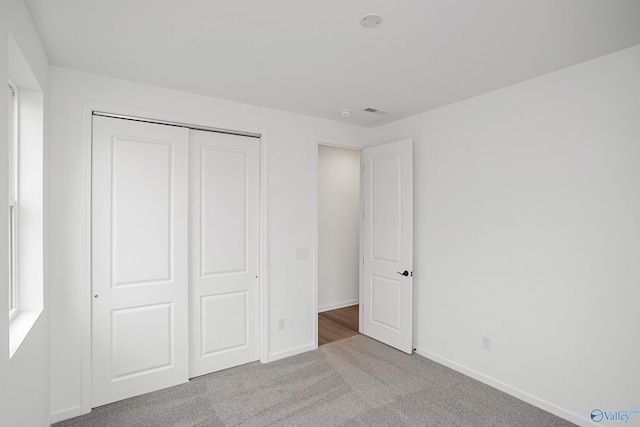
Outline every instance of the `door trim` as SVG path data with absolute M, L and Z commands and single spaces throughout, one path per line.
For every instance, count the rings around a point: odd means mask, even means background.
M 313 200 L 314 204 L 313 215 L 314 239 L 313 246 L 314 250 L 313 263 L 313 314 L 313 349 L 318 349 L 318 277 L 319 255 L 319 181 L 318 177 L 319 169 L 319 161 L 318 150 L 321 145 L 359 151 L 361 153 L 365 147 L 360 144 L 352 144 L 345 142 L 323 140 L 319 140 L 315 145 L 314 155 L 314 195 Z M 362 260 L 363 242 L 363 217 L 359 214 L 359 260 Z M 359 302 L 363 301 L 363 265 L 359 261 Z M 360 183 L 360 213 L 362 214 L 363 208 L 363 183 L 361 178 Z M 362 333 L 362 306 L 360 303 L 359 308 L 359 332 Z M 360 172 L 362 175 L 362 161 L 361 159 Z
M 259 265 L 260 273 L 259 286 L 260 314 L 259 319 L 260 361 L 264 363 L 269 362 L 268 327 L 268 244 L 267 219 L 268 197 L 267 193 L 268 143 L 268 134 L 266 130 L 243 124 L 241 128 L 236 125 L 227 124 L 205 119 L 160 112 L 135 109 L 122 106 L 92 102 L 83 102 L 82 169 L 82 258 L 82 266 L 81 287 L 82 291 L 81 306 L 81 400 L 80 415 L 91 412 L 91 395 L 92 387 L 91 376 L 92 368 L 91 339 L 91 320 L 92 316 L 91 301 L 91 259 L 91 242 L 92 158 L 92 117 L 94 112 L 99 112 L 125 116 L 143 118 L 148 121 L 179 123 L 188 126 L 226 130 L 230 133 L 260 135 L 259 166 Z

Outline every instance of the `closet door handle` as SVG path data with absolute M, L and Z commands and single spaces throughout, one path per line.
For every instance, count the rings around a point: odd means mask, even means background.
M 399 274 L 406 277 L 409 276 L 409 272 L 406 270 L 403 272 L 396 272 Z

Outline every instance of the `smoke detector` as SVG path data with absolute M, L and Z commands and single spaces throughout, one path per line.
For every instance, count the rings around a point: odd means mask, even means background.
M 360 22 L 363 27 L 368 28 L 375 28 L 381 25 L 383 19 L 382 18 L 379 14 L 367 14 L 362 18 Z
M 352 113 L 352 110 L 348 109 L 341 109 L 340 112 L 341 116 L 345 117 L 349 117 Z

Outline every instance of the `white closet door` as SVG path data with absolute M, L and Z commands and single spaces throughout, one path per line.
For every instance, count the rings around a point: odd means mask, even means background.
M 191 229 L 190 312 L 190 377 L 197 376 L 257 360 L 259 356 L 259 282 L 258 278 L 259 192 L 259 140 L 255 138 L 200 131 L 191 131 L 190 173 Z
M 364 170 L 363 174 L 364 204 L 363 244 L 364 256 L 364 306 L 363 333 L 407 353 L 412 353 L 413 259 L 413 199 L 412 140 L 405 140 L 364 149 L 362 155 Z
M 98 406 L 188 381 L 188 129 L 103 117 L 93 117 L 92 201 L 92 287 L 93 291 L 92 356 L 92 407 Z

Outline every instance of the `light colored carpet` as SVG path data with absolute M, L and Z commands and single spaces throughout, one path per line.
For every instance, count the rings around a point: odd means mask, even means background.
M 55 424 L 56 427 L 127 426 L 172 426 L 189 427 L 202 426 L 457 426 L 571 426 L 571 423 L 418 355 L 408 355 L 361 335 L 322 346 L 317 350 L 267 364 L 257 362 L 192 379 L 189 383 L 96 408 L 90 414 Z

